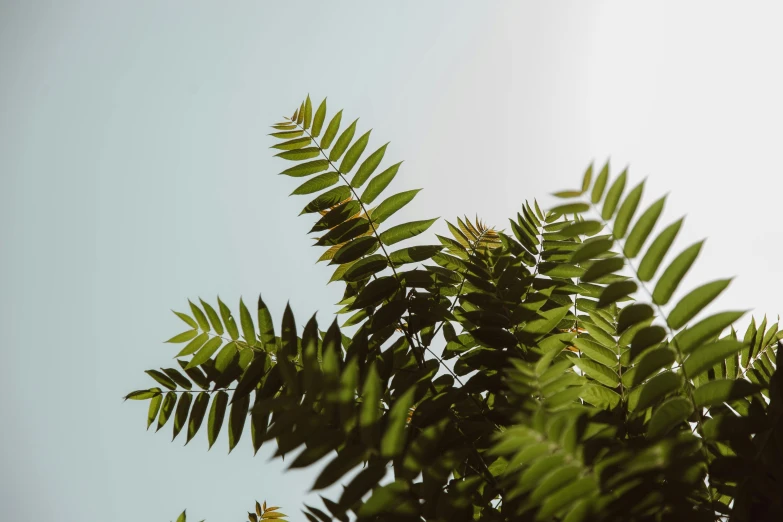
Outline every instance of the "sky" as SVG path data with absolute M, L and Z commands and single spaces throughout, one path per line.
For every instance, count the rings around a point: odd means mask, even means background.
M 297 183 L 277 174 L 284 167 L 270 150 L 269 125 L 293 111 L 307 94 L 358 121 L 359 131 L 373 129 L 370 148 L 390 141 L 386 162 L 405 160 L 393 188 L 425 188 L 398 219 L 452 218 L 466 214 L 503 228 L 527 198 L 552 206 L 551 192 L 578 187 L 587 164 L 609 161 L 614 176 L 627 166 L 632 182 L 647 179 L 644 203 L 669 193 L 661 225 L 688 214 L 677 246 L 709 238 L 684 289 L 721 277 L 736 277 L 712 309 L 745 309 L 775 317 L 783 308 L 783 253 L 779 196 L 783 191 L 783 70 L 780 66 L 782 4 L 773 2 L 663 2 L 385 2 L 10 1 L 0 0 L 0 335 L 2 394 L 0 401 L 0 519 L 11 522 L 41 519 L 118 522 L 172 520 L 187 506 L 190 517 L 216 522 L 241 519 L 256 499 L 273 502 L 299 522 L 302 502 L 319 505 L 317 494 L 308 492 L 318 470 L 288 472 L 265 445 L 255 458 L 246 439 L 228 456 L 225 432 L 210 452 L 202 435 L 183 448 L 181 438 L 172 444 L 168 426 L 158 434 L 144 431 L 147 404 L 121 401 L 126 392 L 153 384 L 143 370 L 169 365 L 176 350 L 162 342 L 183 328 L 170 309 L 186 310 L 188 299 L 220 297 L 235 309 L 241 295 L 252 303 L 260 291 L 278 322 L 288 301 L 301 322 L 318 310 L 321 324 L 328 324 L 341 293 L 306 236 L 312 220 L 297 215 L 306 201 L 288 196 Z M 444 232 L 442 220 L 430 230 Z

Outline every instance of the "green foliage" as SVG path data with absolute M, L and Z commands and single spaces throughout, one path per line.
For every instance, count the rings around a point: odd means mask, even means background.
M 384 168 L 388 144 L 372 149 L 369 132 L 357 134 L 358 119 L 342 129 L 342 110 L 329 118 L 325 99 L 314 113 L 309 96 L 290 119 L 273 125 L 278 156 L 296 164 L 281 173 L 306 178 L 292 195 L 309 195 L 303 213 L 315 214 L 316 246 L 323 249 L 319 260 L 335 266 L 331 279 L 345 285 L 335 320 L 323 331 L 313 316 L 301 326 L 288 306 L 278 329 L 260 296 L 254 315 L 240 299 L 237 322 L 226 303 L 189 302 L 190 313 L 174 312 L 189 328 L 167 342 L 183 345 L 177 356 L 179 367 L 146 371 L 156 386 L 130 393 L 126 398 L 149 401 L 147 424 L 161 429 L 173 415 L 173 437 L 187 426 L 187 444 L 206 422 L 209 448 L 225 429 L 230 452 L 248 429 L 254 451 L 274 440 L 277 456 L 291 455 L 289 469 L 325 464 L 312 489 L 319 490 L 340 482 L 344 487 L 339 499 L 324 499 L 324 509 L 305 505 L 304 516 L 311 522 L 338 520 L 528 521 L 783 520 L 783 505 L 778 493 L 783 476 L 783 390 L 775 360 L 783 335 L 777 325 L 753 319 L 741 339 L 734 328 L 745 312 L 706 312 L 731 281 L 720 280 L 686 291 L 685 277 L 701 251 L 701 241 L 677 253 L 672 250 L 683 219 L 661 226 L 664 197 L 642 209 L 643 182 L 626 192 L 627 170 L 613 178 L 607 162 L 595 176 L 590 165 L 579 189 L 556 193 L 566 201 L 544 213 L 536 202 L 523 204 L 506 233 L 465 217 L 446 223 L 449 236 L 435 235 L 438 244 L 410 245 L 405 242 L 427 231 L 436 219 L 387 224 L 419 191 L 406 190 L 384 195 L 398 173 L 400 162 Z M 258 505 L 251 521 L 278 517 Z

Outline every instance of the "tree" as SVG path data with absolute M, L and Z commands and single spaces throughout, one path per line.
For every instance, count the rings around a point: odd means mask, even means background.
M 611 178 L 608 163 L 598 170 L 587 168 L 580 188 L 555 194 L 565 202 L 546 211 L 526 201 L 504 232 L 467 218 L 446 223 L 452 237 L 436 236 L 437 244 L 398 246 L 428 230 L 435 218 L 387 226 L 394 213 L 411 201 L 419 190 L 408 190 L 380 198 L 397 174 L 400 162 L 380 170 L 387 145 L 365 156 L 370 131 L 355 139 L 357 121 L 343 127 L 342 110 L 327 120 L 326 99 L 314 111 L 309 96 L 289 119 L 273 125 L 277 156 L 293 164 L 281 173 L 305 180 L 291 194 L 314 197 L 302 210 L 315 218 L 316 245 L 325 249 L 319 259 L 336 267 L 331 279 L 346 285 L 338 317 L 323 331 L 313 316 L 300 329 L 289 306 L 278 329 L 260 296 L 254 315 L 240 299 L 237 318 L 225 303 L 189 302 L 190 313 L 175 312 L 189 327 L 167 342 L 184 345 L 177 355 L 180 367 L 146 371 L 160 386 L 133 392 L 126 398 L 149 401 L 147 424 L 162 428 L 172 416 L 174 436 L 186 428 L 188 443 L 205 423 L 210 448 L 226 420 L 230 451 L 237 445 L 248 423 L 254 450 L 274 439 L 277 457 L 297 452 L 289 467 L 298 468 L 329 460 L 313 487 L 317 490 L 342 481 L 342 495 L 321 507 L 304 507 L 310 522 L 356 519 L 364 521 L 510 521 L 783 520 L 783 392 L 775 363 L 783 333 L 775 322 L 753 319 L 742 336 L 734 328 L 745 312 L 705 313 L 706 307 L 729 285 L 728 279 L 703 284 L 673 303 L 671 299 L 699 254 L 701 242 L 691 245 L 664 264 L 682 224 L 681 218 L 653 235 L 666 198 L 640 210 L 644 181 L 626 192 L 627 171 Z

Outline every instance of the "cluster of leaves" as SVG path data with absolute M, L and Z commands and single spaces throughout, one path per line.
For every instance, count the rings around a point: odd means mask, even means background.
M 255 503 L 255 508 L 253 512 L 248 512 L 248 518 L 249 522 L 257 522 L 265 520 L 270 520 L 276 522 L 287 522 L 285 519 L 286 515 L 278 511 L 281 507 L 275 506 L 267 507 L 266 500 L 262 504 L 257 501 Z M 183 511 L 177 519 L 177 522 L 187 522 L 186 515 L 186 511 Z
M 371 133 L 355 138 L 357 120 L 341 131 L 342 110 L 328 120 L 325 99 L 314 112 L 309 96 L 290 118 L 273 126 L 280 157 L 295 163 L 281 174 L 307 179 L 292 193 L 312 195 L 302 212 L 316 214 L 316 246 L 327 247 L 319 259 L 337 267 L 330 279 L 346 285 L 337 317 L 323 332 L 313 315 L 299 330 L 291 307 L 285 308 L 278 336 L 266 305 L 259 297 L 256 321 L 240 299 L 239 328 L 226 304 L 190 303 L 190 314 L 174 312 L 191 327 L 169 341 L 186 345 L 178 354 L 179 367 L 146 372 L 161 386 L 132 392 L 127 398 L 149 400 L 148 428 L 156 419 L 159 430 L 173 414 L 174 438 L 188 424 L 186 444 L 198 432 L 208 408 L 207 437 L 211 448 L 221 430 L 228 407 L 229 451 L 236 447 L 248 417 L 253 448 L 275 439 L 277 457 L 296 452 L 288 468 L 302 468 L 327 460 L 312 489 L 319 490 L 343 481 L 343 493 L 335 500 L 322 497 L 325 507 L 304 506 L 308 521 L 463 520 L 502 521 L 766 520 L 783 515 L 779 492 L 783 479 L 783 394 L 775 358 L 783 336 L 778 324 L 753 319 L 742 337 L 734 330 L 744 311 L 707 314 L 704 309 L 729 285 L 729 279 L 704 284 L 672 300 L 699 253 L 700 242 L 675 255 L 671 250 L 683 220 L 662 228 L 648 244 L 665 206 L 663 197 L 638 214 L 644 183 L 626 191 L 627 171 L 610 180 L 608 163 L 594 176 L 592 165 L 585 173 L 581 189 L 555 194 L 567 201 L 549 210 L 526 202 L 511 221 L 509 234 L 468 218 L 447 224 L 451 237 L 436 235 L 437 244 L 387 248 L 420 235 L 435 219 L 386 226 L 385 221 L 414 198 L 417 189 L 395 193 L 374 204 L 396 176 L 400 163 L 379 171 L 388 144 L 363 157 Z

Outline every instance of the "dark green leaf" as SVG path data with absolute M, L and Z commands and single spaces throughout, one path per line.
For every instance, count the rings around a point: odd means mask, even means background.
M 344 273 L 343 278 L 345 281 L 352 282 L 357 282 L 367 278 L 376 273 L 381 271 L 387 267 L 388 263 L 386 257 L 380 254 L 376 254 L 359 260 L 355 263 Z
M 257 314 L 259 330 L 259 339 L 264 347 L 269 351 L 269 347 L 275 345 L 275 334 L 273 321 L 269 310 L 259 294 L 257 308 Z
M 160 430 L 166 423 L 174 409 L 174 407 L 177 401 L 177 393 L 170 391 L 164 397 L 162 406 L 159 413 L 157 426 L 156 431 Z
M 663 368 L 669 366 L 674 363 L 676 356 L 675 352 L 667 347 L 662 347 L 650 350 L 643 354 L 638 363 L 635 367 L 632 374 L 630 372 L 626 375 L 631 375 L 630 383 L 627 384 L 628 387 L 634 387 L 640 384 Z M 625 382 L 625 374 L 622 379 Z
M 711 368 L 714 364 L 724 360 L 728 357 L 737 353 L 745 346 L 745 343 L 731 338 L 727 338 L 695 348 L 685 361 L 683 368 L 688 377 L 692 379 Z
M 239 336 L 238 328 L 230 310 L 218 297 L 218 303 L 222 319 L 225 325 L 226 329 L 233 340 L 237 340 Z
M 597 177 L 591 194 L 591 202 L 596 205 L 601 199 L 603 195 L 608 178 L 609 170 L 609 162 L 607 161 Z M 583 187 L 583 190 L 586 191 L 588 187 Z
M 158 388 L 157 394 L 151 397 L 148 410 L 147 423 L 147 430 L 151 426 L 158 414 L 162 401 L 163 397 L 160 393 L 160 391 Z
M 294 190 L 290 195 L 301 195 L 313 193 L 329 187 L 333 185 L 339 181 L 339 174 L 336 172 L 328 172 L 319 175 L 306 181 Z
M 350 126 L 341 133 L 329 154 L 329 160 L 333 162 L 338 160 L 343 154 L 352 140 L 355 132 L 358 119 L 353 121 Z
M 663 305 L 667 304 L 679 284 L 692 265 L 699 253 L 703 244 L 703 240 L 689 247 L 676 257 L 672 262 L 665 270 L 659 279 L 653 292 L 653 300 L 656 304 Z
M 316 246 L 339 245 L 363 235 L 365 235 L 371 230 L 370 223 L 366 218 L 354 218 L 335 227 L 328 232 L 316 242 Z
M 213 337 L 202 346 L 187 365 L 185 369 L 189 369 L 201 365 L 211 358 L 211 357 L 222 344 L 222 339 L 218 337 Z
M 373 236 L 363 236 L 343 245 L 334 255 L 329 264 L 345 264 L 356 260 L 366 255 L 373 253 L 379 246 L 378 240 Z
M 385 299 L 390 297 L 400 288 L 397 279 L 391 275 L 385 277 L 381 277 L 370 282 L 359 294 L 351 307 L 353 309 L 358 309 L 376 305 Z
M 318 108 L 315 114 L 312 125 L 311 134 L 314 137 L 318 137 L 322 128 L 326 113 L 327 106 L 325 98 L 321 103 Z M 324 146 L 325 149 L 329 147 Z
M 238 399 L 233 399 L 229 415 L 229 424 L 228 428 L 229 444 L 229 452 L 232 451 L 240 439 L 248 413 L 249 403 L 250 398 L 247 394 L 243 397 Z
M 638 277 L 644 282 L 649 281 L 653 278 L 663 259 L 677 235 L 683 222 L 683 217 L 681 219 L 673 223 L 666 228 L 656 237 L 643 257 L 640 263 L 638 271 Z
M 625 255 L 629 258 L 633 258 L 637 256 L 642 247 L 655 225 L 663 209 L 665 202 L 665 196 L 652 204 L 639 218 L 631 230 L 626 240 L 624 250 Z
M 174 418 L 173 433 L 172 440 L 174 440 L 186 424 L 192 399 L 191 393 L 182 393 L 178 401 Z
M 176 390 L 176 384 L 168 376 L 161 372 L 155 369 L 144 371 L 149 375 L 155 380 L 162 385 L 170 390 Z
M 694 400 L 697 407 L 710 407 L 754 394 L 760 390 L 760 387 L 743 379 L 736 380 L 732 379 L 718 379 L 703 384 L 694 391 Z
M 351 181 L 351 185 L 356 188 L 361 187 L 378 167 L 384 156 L 388 143 L 387 143 L 371 154 L 361 165 Z M 361 199 L 364 201 L 364 194 Z
M 357 140 L 347 151 L 341 162 L 339 170 L 341 173 L 346 174 L 350 172 L 364 151 L 368 143 L 371 131 L 368 131 Z M 352 184 L 353 186 L 358 186 Z
M 680 389 L 684 382 L 682 376 L 677 373 L 669 371 L 665 371 L 650 379 L 650 380 L 632 392 L 629 397 L 629 408 L 632 410 L 641 410 L 647 408 L 666 395 Z
M 372 213 L 371 217 L 374 223 L 379 224 L 385 220 L 411 201 L 421 189 L 415 189 L 393 195 L 382 202 L 379 205 Z
M 607 192 L 601 214 L 603 220 L 610 220 L 613 216 L 619 202 L 626 183 L 627 175 L 627 170 L 623 170 L 621 173 L 613 183 Z
M 209 394 L 205 392 L 201 392 L 196 398 L 190 413 L 190 418 L 188 424 L 188 428 L 186 444 L 196 435 L 202 423 L 209 401 Z
M 209 448 L 211 448 L 219 435 L 224 419 L 226 407 L 228 403 L 228 394 L 224 391 L 221 390 L 216 393 L 210 409 L 207 428 L 208 430 L 208 436 Z
M 398 225 L 391 228 L 380 234 L 380 241 L 386 245 L 391 245 L 409 238 L 417 236 L 428 229 L 438 218 L 433 218 L 433 219 L 410 222 Z
M 127 400 L 144 400 L 153 398 L 158 396 L 162 393 L 160 388 L 152 388 L 147 390 L 140 390 L 129 393 L 125 398 Z
M 308 147 L 304 148 L 281 152 L 274 156 L 291 161 L 300 161 L 314 158 L 320 155 L 320 149 L 316 147 Z
M 616 302 L 619 300 L 631 295 L 639 289 L 636 283 L 632 281 L 619 281 L 609 284 L 603 291 L 599 299 L 598 307 L 604 307 Z
M 721 294 L 731 281 L 731 279 L 724 279 L 705 284 L 695 289 L 681 299 L 669 314 L 667 322 L 672 329 L 678 329 L 683 326 L 719 295 Z
M 615 273 L 621 270 L 624 266 L 624 260 L 619 257 L 598 260 L 588 268 L 586 272 L 581 277 L 581 281 L 586 283 L 594 281 L 609 274 Z
M 741 311 L 734 311 L 732 312 L 723 312 L 707 317 L 698 323 L 679 333 L 676 337 L 677 344 L 683 353 L 688 353 L 705 341 L 719 334 L 725 329 L 741 318 L 747 312 Z
M 443 247 L 439 245 L 422 245 L 420 246 L 415 246 L 402 249 L 390 253 L 389 258 L 393 266 L 397 267 L 409 263 L 424 261 L 429 259 L 440 251 Z
M 628 227 L 638 206 L 639 202 L 641 198 L 644 186 L 644 180 L 631 191 L 620 206 L 615 219 L 615 223 L 613 229 L 613 235 L 619 239 L 624 237 Z
M 285 170 L 279 174 L 293 177 L 305 177 L 326 170 L 330 164 L 326 159 L 321 159 L 300 164 Z
M 585 241 L 578 249 L 573 252 L 569 261 L 572 263 L 576 263 L 592 259 L 608 251 L 612 247 L 614 242 L 610 239 L 597 239 Z
M 684 397 L 676 396 L 667 400 L 654 411 L 649 423 L 647 433 L 647 437 L 652 439 L 660 437 L 664 435 L 677 425 L 686 421 L 693 411 L 693 407 L 690 401 Z
M 257 345 L 256 344 L 257 340 L 254 328 L 252 317 L 242 299 L 240 297 L 240 321 L 243 332 L 243 337 L 250 347 Z
M 635 325 L 653 317 L 654 313 L 652 307 L 646 304 L 634 303 L 622 309 L 619 316 L 617 329 L 617 333 L 621 334 L 629 328 Z
M 402 162 L 400 162 L 391 166 L 376 176 L 370 181 L 360 198 L 363 203 L 370 204 L 386 188 L 396 175 Z
M 351 197 L 351 191 L 349 187 L 341 185 L 328 190 L 318 196 L 305 206 L 300 214 L 312 213 L 324 211 L 339 204 Z
M 307 146 L 312 141 L 310 137 L 302 137 L 294 139 L 274 145 L 270 148 L 287 151 L 301 149 Z

